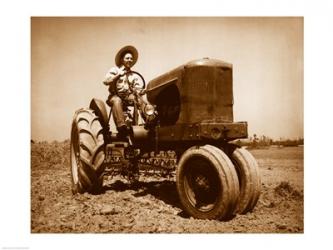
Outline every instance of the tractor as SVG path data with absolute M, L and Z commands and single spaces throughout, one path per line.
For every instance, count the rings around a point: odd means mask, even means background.
M 136 94 L 132 106 L 123 112 L 131 132 L 126 138 L 119 139 L 116 132 L 110 129 L 112 111 L 108 112 L 104 101 L 94 98 L 90 102 L 89 108 L 82 108 L 76 111 L 72 122 L 70 146 L 71 150 L 71 176 L 73 193 L 101 193 L 103 189 L 103 179 L 107 176 L 124 176 L 130 184 L 138 184 L 142 174 L 157 173 L 161 178 L 173 176 L 183 210 L 190 216 L 200 219 L 229 220 L 237 214 L 244 214 L 253 210 L 259 198 L 261 183 L 259 169 L 257 162 L 250 152 L 233 141 L 248 137 L 247 122 L 234 122 L 233 113 L 233 65 L 217 59 L 204 58 L 191 61 L 153 79 L 146 85 L 144 78 L 139 74 L 142 84 L 142 92 Z

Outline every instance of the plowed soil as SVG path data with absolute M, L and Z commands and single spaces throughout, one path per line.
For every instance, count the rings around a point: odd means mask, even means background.
M 69 155 L 69 141 L 52 143 L 42 142 L 31 144 L 31 233 L 38 233 L 303 233 L 303 147 L 294 147 L 259 149 L 250 151 L 258 161 L 262 178 L 262 192 L 256 207 L 253 211 L 244 215 L 238 215 L 230 221 L 220 221 L 200 220 L 188 217 L 182 210 L 174 181 L 152 177 L 141 177 L 138 187 L 130 188 L 125 179 L 117 178 L 105 180 L 103 193 L 98 195 L 86 194 L 72 195 L 71 190 Z

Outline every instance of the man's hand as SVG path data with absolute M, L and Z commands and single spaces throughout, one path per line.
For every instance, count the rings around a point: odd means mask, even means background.
M 123 76 L 128 72 L 124 66 L 121 66 L 119 69 L 118 74 L 119 76 Z
M 144 89 L 142 89 L 138 91 L 138 94 L 141 95 L 141 96 L 146 94 L 146 90 Z

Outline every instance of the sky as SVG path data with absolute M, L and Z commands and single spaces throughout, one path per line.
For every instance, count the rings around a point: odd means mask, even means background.
M 268 136 L 274 139 L 303 137 L 303 101 L 303 17 L 298 17 L 31 17 L 31 139 L 39 141 L 65 140 L 69 138 L 72 119 L 75 111 L 80 108 L 89 106 L 91 98 L 105 100 L 108 95 L 107 87 L 102 84 L 104 76 L 110 67 L 114 66 L 114 58 L 119 48 L 131 44 L 139 50 L 139 58 L 133 70 L 140 72 L 145 78 L 147 82 L 156 77 L 191 60 L 206 57 L 219 59 L 233 64 L 234 121 L 247 121 L 249 136 L 254 134 Z

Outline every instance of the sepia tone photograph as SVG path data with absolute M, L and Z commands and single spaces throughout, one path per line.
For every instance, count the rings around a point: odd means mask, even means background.
M 303 93 L 304 17 L 41 17 L 35 16 L 30 18 L 31 36 L 31 223 L 31 233 L 152 233 L 156 234 L 223 233 L 304 233 L 304 98 Z

